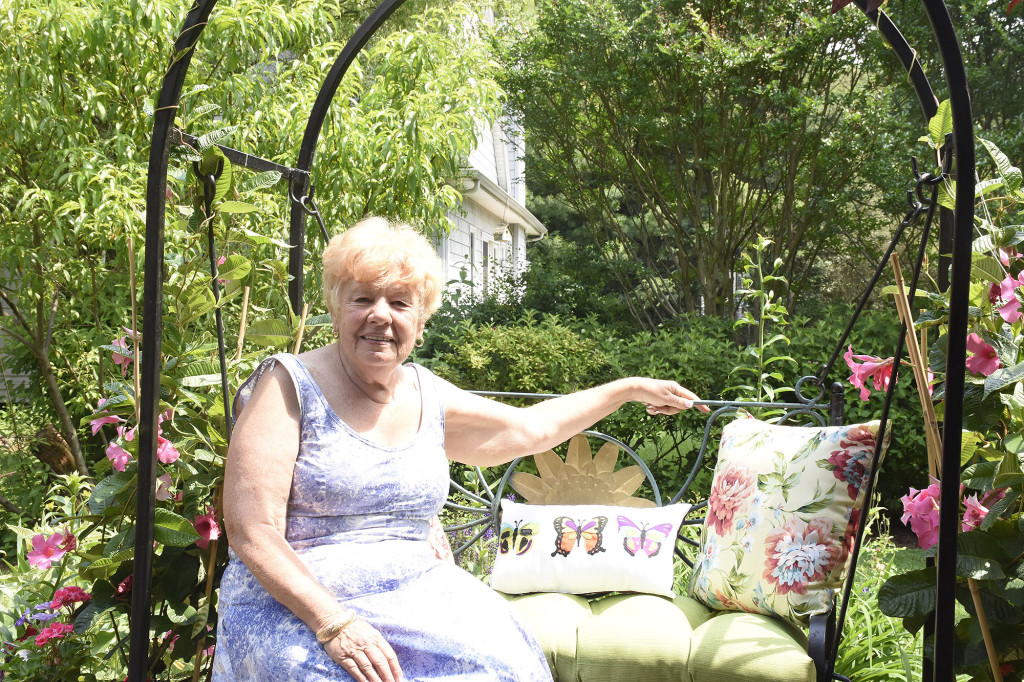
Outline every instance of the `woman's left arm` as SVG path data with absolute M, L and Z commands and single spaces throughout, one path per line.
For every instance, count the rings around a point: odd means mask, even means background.
M 445 448 L 450 459 L 472 465 L 489 466 L 509 461 L 515 457 L 535 454 L 551 448 L 590 426 L 628 402 L 645 402 L 649 413 L 670 415 L 691 407 L 698 396 L 676 382 L 636 377 L 613 381 L 604 385 L 544 401 L 527 407 L 517 408 L 464 391 L 447 382 L 443 382 L 443 395 L 445 415 Z M 708 412 L 707 406 L 697 406 L 701 411 Z

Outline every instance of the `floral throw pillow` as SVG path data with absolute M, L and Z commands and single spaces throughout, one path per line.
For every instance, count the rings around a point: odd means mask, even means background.
M 701 552 L 696 559 L 689 586 L 690 595 L 716 610 L 738 610 L 774 615 L 806 627 L 812 614 L 828 612 L 836 589 L 843 585 L 863 504 L 869 466 L 880 422 L 832 427 L 775 426 L 749 417 L 735 420 L 724 428 L 702 535 Z

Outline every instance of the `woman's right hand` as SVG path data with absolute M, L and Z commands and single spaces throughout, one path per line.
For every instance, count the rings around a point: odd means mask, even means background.
M 391 646 L 375 628 L 361 620 L 357 619 L 345 628 L 338 636 L 324 644 L 325 651 L 337 663 L 357 682 L 404 682 L 404 678 L 395 653 Z

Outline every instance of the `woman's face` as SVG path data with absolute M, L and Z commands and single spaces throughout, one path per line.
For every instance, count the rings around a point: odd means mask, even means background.
M 409 286 L 397 284 L 381 288 L 372 284 L 357 282 L 347 282 L 342 289 L 342 305 L 335 317 L 335 326 L 338 332 L 338 343 L 344 356 L 357 365 L 371 367 L 398 366 L 407 358 L 423 330 L 424 324 L 420 317 L 420 297 L 418 291 Z

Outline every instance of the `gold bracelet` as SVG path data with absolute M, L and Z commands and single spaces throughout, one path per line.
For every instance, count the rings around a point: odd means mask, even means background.
M 356 614 L 351 610 L 345 615 L 334 620 L 316 632 L 316 638 L 320 644 L 325 644 L 338 636 L 343 630 L 354 622 L 357 618 Z

